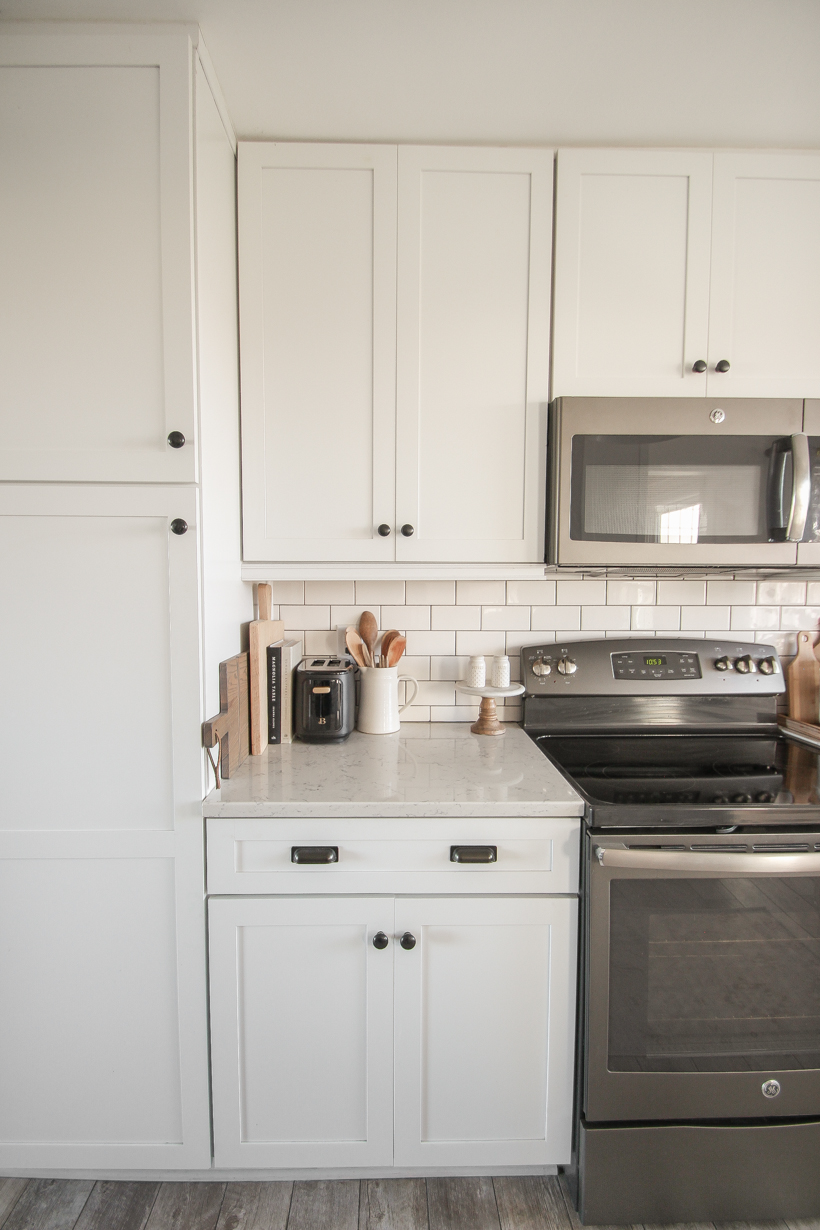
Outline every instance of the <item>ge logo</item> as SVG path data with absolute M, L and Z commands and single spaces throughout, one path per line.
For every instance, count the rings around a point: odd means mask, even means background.
M 762 1092 L 764 1096 L 771 1099 L 779 1095 L 781 1088 L 780 1083 L 775 1078 L 764 1082 L 762 1086 Z

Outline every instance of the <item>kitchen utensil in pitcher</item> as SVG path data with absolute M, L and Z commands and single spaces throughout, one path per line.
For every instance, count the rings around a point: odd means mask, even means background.
M 388 654 L 389 648 L 392 643 L 400 634 L 396 629 L 391 629 L 383 634 L 380 651 L 380 665 L 384 667 L 388 666 Z
M 378 636 L 378 624 L 372 612 L 366 610 L 361 614 L 359 622 L 359 634 L 368 651 L 370 659 L 368 665 L 374 666 L 378 664 L 375 653 L 375 649 Z
M 387 657 L 387 668 L 395 668 L 406 648 L 406 638 L 403 636 L 397 636 L 391 641 Z
M 398 732 L 400 728 L 400 714 L 413 703 L 418 692 L 418 682 L 409 675 L 398 676 L 397 666 L 381 668 L 363 668 L 361 676 L 357 729 L 361 732 L 369 734 L 386 734 Z M 401 707 L 398 703 L 398 681 L 399 677 L 413 684 L 413 694 Z
M 367 665 L 365 658 L 366 648 L 356 629 L 351 626 L 346 629 L 345 641 L 349 651 L 359 666 L 363 668 Z

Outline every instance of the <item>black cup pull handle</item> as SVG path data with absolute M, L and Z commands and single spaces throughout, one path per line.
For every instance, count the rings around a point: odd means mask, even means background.
M 338 847 L 330 846 L 293 846 L 291 852 L 291 862 L 299 864 L 326 864 L 339 863 L 339 852 Z
M 407 951 L 412 950 L 416 945 L 416 937 L 408 931 L 403 934 L 400 939 L 400 944 L 403 949 Z
M 373 946 L 380 951 L 388 947 L 389 941 L 388 937 L 384 931 L 378 931 L 373 938 Z
M 485 864 L 497 862 L 497 845 L 452 845 L 450 849 L 450 861 L 458 863 Z

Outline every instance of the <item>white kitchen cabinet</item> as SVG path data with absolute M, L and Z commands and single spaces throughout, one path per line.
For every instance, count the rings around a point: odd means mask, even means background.
M 554 318 L 552 395 L 683 396 L 817 396 L 820 391 L 820 359 L 815 341 L 820 323 L 820 156 L 813 154 L 716 153 L 693 151 L 561 150 L 557 161 Z
M 560 1164 L 570 1158 L 575 988 L 576 899 L 571 897 L 373 898 L 217 898 L 210 901 L 211 1024 L 215 1157 L 216 1166 L 318 1167 L 394 1165 L 422 1172 L 431 1167 Z M 381 949 L 373 945 L 380 931 L 389 942 Z M 411 948 L 400 943 L 406 931 L 416 940 Z
M 194 32 L 189 28 L 175 37 L 160 34 L 157 27 L 75 31 L 39 25 L 5 27 L 0 42 L 0 365 L 0 480 L 180 482 L 196 479 L 196 409 L 191 120 Z M 167 439 L 175 431 L 186 437 L 183 447 L 171 448 Z
M 240 148 L 240 258 L 243 424 L 243 552 L 245 561 L 409 562 L 537 562 L 543 559 L 544 430 L 548 383 L 552 153 L 544 150 L 241 143 Z

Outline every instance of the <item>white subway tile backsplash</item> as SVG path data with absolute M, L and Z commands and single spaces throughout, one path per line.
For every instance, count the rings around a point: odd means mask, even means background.
M 384 629 L 395 628 L 402 632 L 410 630 L 430 630 L 430 606 L 394 606 L 382 605 L 381 610 L 381 622 Z
M 485 655 L 504 655 L 506 651 L 506 639 L 503 631 L 459 631 L 454 634 L 456 638 L 456 653 L 460 656 Z
M 660 630 L 665 631 L 677 631 L 680 627 L 680 606 L 632 606 L 631 628 L 640 631 Z
M 691 605 L 704 604 L 706 600 L 706 581 L 666 581 L 660 580 L 657 584 L 657 601 L 659 605 Z
M 384 580 L 380 581 L 355 581 L 356 590 L 355 603 L 366 605 L 373 603 L 378 605 L 387 604 L 403 604 L 405 600 L 405 582 L 398 580 Z
M 432 629 L 465 630 L 478 630 L 481 626 L 481 606 L 435 606 L 431 607 L 431 625 Z
M 305 583 L 301 581 L 282 580 L 272 582 L 272 602 L 279 604 L 285 603 L 296 605 L 304 605 L 304 593 Z
M 817 630 L 820 619 L 820 606 L 799 607 L 783 606 L 781 610 L 781 630 Z
M 405 655 L 400 659 L 399 666 L 400 672 L 407 673 L 419 680 L 430 680 L 431 658 L 427 656 L 409 656 Z
M 332 605 L 330 611 L 331 626 L 335 627 L 342 626 L 346 627 L 352 625 L 357 629 L 361 615 L 365 610 L 369 610 L 375 617 L 377 623 L 381 628 L 381 608 L 377 605 L 366 606 L 362 605 Z
M 486 630 L 530 630 L 530 608 L 526 606 L 482 606 L 481 627 Z
M 456 587 L 456 604 L 464 605 L 504 604 L 506 600 L 506 583 L 502 581 L 482 581 L 458 580 Z
M 418 703 L 426 705 L 443 705 L 450 706 L 455 704 L 455 687 L 453 682 L 441 681 L 419 681 Z
M 429 706 L 417 705 L 412 705 L 401 713 L 400 718 L 401 722 L 421 722 L 428 723 L 432 720 Z
M 450 655 L 455 654 L 455 646 L 456 632 L 443 630 L 434 631 L 416 630 L 408 630 L 406 653 L 411 656 Z
M 355 585 L 353 581 L 342 580 L 320 581 L 305 581 L 304 603 L 309 604 L 353 604 L 355 600 Z
M 807 603 L 806 582 L 787 582 L 763 581 L 758 583 L 757 590 L 757 603 L 783 606 L 801 606 Z M 810 604 L 818 599 L 809 598 L 808 603 Z
M 702 630 L 719 628 L 725 630 L 729 630 L 730 618 L 730 606 L 714 606 L 706 607 L 682 605 L 681 610 L 681 630 Z
M 442 722 L 475 722 L 478 717 L 478 704 L 464 707 L 455 706 L 430 706 L 430 720 Z
M 554 604 L 556 599 L 556 582 L 549 580 L 538 580 L 534 581 L 508 581 L 506 585 L 506 600 L 508 605 L 517 605 Z
M 641 631 L 629 629 L 623 630 L 613 629 L 604 632 L 604 637 L 608 639 L 616 639 L 621 638 L 625 639 L 636 638 L 651 638 L 657 634 L 653 631 L 641 630 Z
M 582 605 L 586 604 L 595 605 L 606 605 L 606 580 L 558 580 L 556 591 L 556 603 L 560 605 Z
M 455 601 L 455 581 L 447 581 L 435 580 L 431 581 L 409 580 L 406 583 L 406 590 L 405 601 L 412 605 L 453 605 Z
M 645 605 L 654 604 L 656 597 L 656 584 L 654 580 L 639 581 L 613 580 L 607 582 L 607 592 L 606 601 L 608 605 Z
M 676 633 L 676 636 L 687 639 L 704 639 L 706 633 L 702 630 L 692 629 L 682 629 Z
M 779 628 L 780 622 L 780 606 L 731 606 L 731 626 L 732 630 L 740 628 L 759 630 L 775 630 Z
M 707 605 L 753 605 L 756 600 L 756 586 L 754 581 L 710 580 L 707 584 Z
M 285 622 L 285 628 L 289 633 L 292 628 L 300 629 L 329 630 L 331 626 L 330 617 L 330 609 L 329 605 L 302 606 L 280 605 L 280 618 Z
M 793 657 L 797 653 L 796 632 L 757 632 L 755 638 L 756 642 L 771 645 L 775 648 L 780 656 L 787 658 Z
M 335 629 L 327 631 L 319 630 L 307 630 L 303 633 L 299 634 L 288 632 L 289 637 L 293 638 L 299 635 L 303 641 L 305 655 L 334 655 L 338 653 L 336 634 Z
M 448 656 L 441 656 L 435 655 L 430 657 L 430 680 L 458 680 L 466 677 L 468 657 Z
M 540 643 L 544 641 L 544 634 L 539 631 L 534 633 L 529 630 L 510 630 L 506 632 L 506 652 L 508 656 L 518 655 L 522 646 L 532 645 Z
M 820 604 L 820 582 L 810 582 L 807 586 L 807 590 L 806 601 L 808 605 L 815 605 Z
M 584 605 L 581 609 L 581 629 L 586 630 L 596 630 L 600 631 L 623 630 L 630 628 L 631 609 L 627 606 L 606 606 Z
M 581 606 L 561 606 L 536 606 L 532 608 L 531 617 L 531 628 L 535 630 L 580 629 Z

